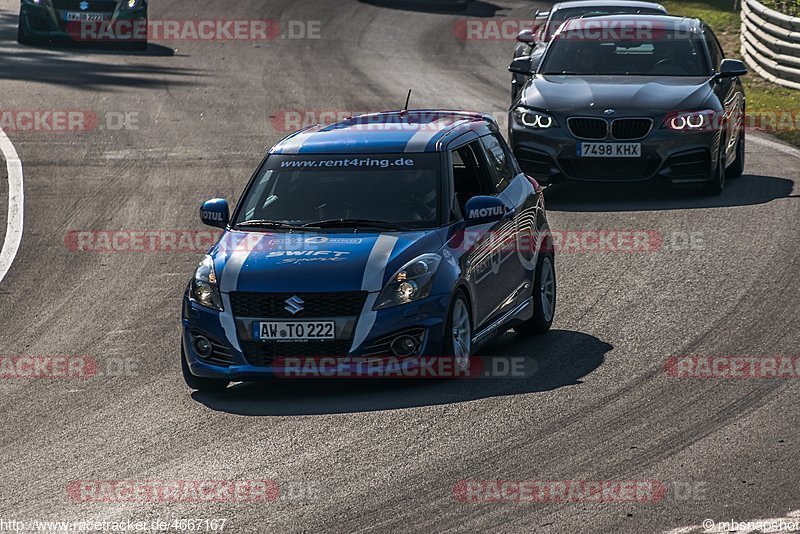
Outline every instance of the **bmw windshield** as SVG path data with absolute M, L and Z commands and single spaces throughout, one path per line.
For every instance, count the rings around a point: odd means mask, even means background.
M 561 31 L 553 40 L 540 67 L 539 74 L 562 75 L 692 76 L 706 76 L 709 72 L 703 47 L 699 37 L 695 34 L 679 27 L 673 28 L 661 28 L 650 26 L 643 26 L 638 22 L 629 28 L 622 27 L 610 28 L 605 25 L 610 23 L 604 20 L 587 20 L 576 23 L 569 23 L 570 27 Z
M 260 227 L 293 229 L 307 227 L 356 227 L 369 226 L 387 230 L 398 230 L 436 227 L 439 220 L 441 189 L 441 167 L 439 155 L 434 153 L 414 154 L 298 155 L 271 155 L 247 192 L 235 223 L 237 228 Z

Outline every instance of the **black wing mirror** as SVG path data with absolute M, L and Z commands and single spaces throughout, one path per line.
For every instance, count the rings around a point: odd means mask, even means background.
M 534 29 L 528 28 L 520 31 L 515 39 L 519 42 L 527 44 L 535 44 L 536 40 Z
M 508 68 L 509 71 L 513 73 L 528 76 L 532 75 L 534 71 L 533 59 L 529 56 L 522 56 L 514 59 Z
M 719 72 L 718 74 L 720 78 L 728 78 L 746 75 L 748 71 L 747 66 L 742 61 L 733 59 L 723 59 L 721 63 Z

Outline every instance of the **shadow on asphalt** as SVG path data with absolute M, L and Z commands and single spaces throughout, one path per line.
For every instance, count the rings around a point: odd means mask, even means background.
M 449 14 L 474 17 L 494 17 L 498 10 L 505 9 L 492 3 L 479 0 L 472 0 L 466 9 L 459 8 L 454 1 L 450 2 L 443 0 L 437 2 L 433 2 L 424 0 L 359 0 L 360 2 L 387 8 L 408 11 L 412 11 L 432 13 Z
M 507 333 L 480 352 L 487 367 L 492 365 L 492 355 L 505 356 L 494 361 L 517 356 L 525 359 L 526 376 L 515 376 L 448 379 L 368 379 L 308 380 L 277 378 L 265 382 L 236 384 L 223 392 L 213 393 L 193 392 L 192 398 L 214 410 L 241 415 L 276 416 L 314 415 L 363 412 L 449 404 L 499 396 L 518 395 L 552 390 L 581 383 L 581 379 L 599 367 L 613 347 L 593 336 L 575 331 L 554 330 L 542 336 L 527 338 Z
M 756 175 L 745 175 L 727 180 L 723 192 L 717 196 L 706 195 L 693 188 L 671 188 L 667 185 L 638 183 L 580 183 L 576 182 L 555 184 L 546 188 L 545 193 L 547 211 L 584 212 L 627 211 L 639 211 L 714 208 L 756 205 L 791 196 L 793 185 L 791 180 L 776 177 Z
M 0 78 L 18 81 L 28 81 L 67 86 L 96 91 L 118 86 L 146 88 L 152 86 L 163 87 L 166 82 L 173 85 L 199 83 L 190 79 L 203 74 L 199 70 L 159 66 L 146 63 L 147 58 L 175 56 L 173 49 L 153 43 L 149 44 L 147 50 L 127 50 L 109 43 L 81 43 L 64 40 L 49 42 L 42 41 L 33 45 L 19 45 L 16 41 L 18 16 L 14 14 L 2 13 L 0 20 Z M 85 54 L 104 56 L 129 56 L 146 60 L 138 63 L 111 64 L 100 59 L 96 61 L 86 58 Z M 80 60 L 74 57 L 75 53 L 83 54 Z

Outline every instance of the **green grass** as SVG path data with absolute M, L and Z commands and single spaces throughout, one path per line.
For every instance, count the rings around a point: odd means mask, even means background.
M 747 97 L 748 115 L 757 117 L 762 114 L 782 112 L 775 128 L 768 128 L 767 131 L 779 138 L 796 145 L 800 146 L 800 125 L 793 119 L 800 116 L 800 91 L 785 88 L 769 82 L 751 71 L 748 75 L 743 78 Z M 700 18 L 710 25 L 719 39 L 728 57 L 741 58 L 740 49 L 740 16 L 738 10 L 734 10 L 734 0 L 717 0 L 697 1 L 668 0 L 661 2 L 671 14 Z M 760 0 L 774 9 L 779 5 L 783 6 L 782 11 L 790 11 L 787 7 L 790 3 L 800 12 L 800 0 L 774 0 L 765 2 Z M 790 116 L 797 127 L 790 127 L 787 121 Z

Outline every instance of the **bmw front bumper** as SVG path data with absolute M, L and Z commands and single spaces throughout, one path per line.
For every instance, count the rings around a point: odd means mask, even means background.
M 642 139 L 580 139 L 574 136 L 567 127 L 567 116 L 553 115 L 558 125 L 544 130 L 534 130 L 517 123 L 510 114 L 509 121 L 509 143 L 519 163 L 524 171 L 543 183 L 553 183 L 561 181 L 606 182 L 623 182 L 657 180 L 678 184 L 705 183 L 711 180 L 716 166 L 720 137 L 720 131 L 687 132 L 675 131 L 661 127 L 662 118 L 656 118 L 649 133 Z M 578 156 L 577 146 L 582 142 L 611 143 L 641 143 L 641 157 L 631 158 L 591 158 Z

